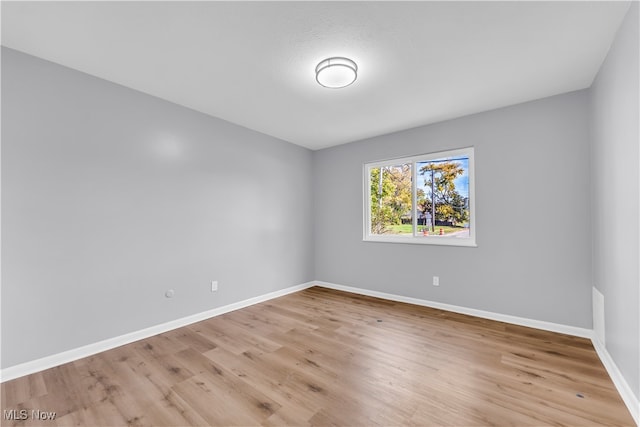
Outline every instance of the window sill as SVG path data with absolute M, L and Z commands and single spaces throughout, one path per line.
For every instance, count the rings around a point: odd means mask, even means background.
M 477 247 L 475 240 L 471 238 L 464 239 L 452 237 L 427 237 L 419 236 L 415 237 L 407 236 L 366 236 L 363 240 L 364 242 L 385 243 L 413 244 L 422 245 L 450 246 L 467 247 Z

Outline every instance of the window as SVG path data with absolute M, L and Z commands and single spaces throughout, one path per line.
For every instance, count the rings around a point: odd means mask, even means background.
M 476 246 L 475 241 L 474 176 L 473 147 L 449 151 L 364 164 L 364 241 L 410 243 L 464 246 Z

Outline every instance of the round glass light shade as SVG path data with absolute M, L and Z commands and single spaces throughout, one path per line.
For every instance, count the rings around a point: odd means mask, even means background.
M 357 66 L 354 61 L 347 58 L 339 57 L 334 57 L 323 60 L 316 66 L 316 79 L 319 84 L 328 88 L 340 88 L 348 86 L 356 80 L 357 76 Z

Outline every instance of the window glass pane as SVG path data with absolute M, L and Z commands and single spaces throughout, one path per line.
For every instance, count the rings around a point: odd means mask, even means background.
M 441 236 L 463 238 L 470 238 L 469 183 L 469 156 L 456 156 L 416 162 L 417 174 L 417 199 L 416 204 L 417 212 L 418 236 Z
M 370 234 L 375 235 L 413 235 L 412 222 L 412 167 L 411 163 L 371 168 L 369 173 L 370 189 Z

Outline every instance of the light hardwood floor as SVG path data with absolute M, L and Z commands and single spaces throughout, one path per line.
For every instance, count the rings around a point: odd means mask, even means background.
M 337 425 L 342 426 L 417 425 L 531 425 L 635 425 L 588 340 L 427 308 L 345 293 L 317 287 L 262 303 L 2 384 L 2 409 L 29 410 L 29 419 L 22 421 L 3 421 L 2 426 L 56 425 L 111 426 L 265 425 L 272 426 Z M 57 412 L 56 420 L 37 422 L 30 417 L 33 409 Z

